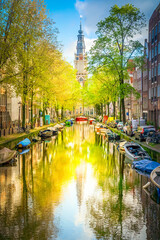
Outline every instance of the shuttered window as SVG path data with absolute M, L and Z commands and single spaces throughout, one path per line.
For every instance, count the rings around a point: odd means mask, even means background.
M 158 63 L 158 75 L 160 75 L 160 63 Z
M 157 97 L 160 97 L 160 85 L 159 83 L 157 90 Z

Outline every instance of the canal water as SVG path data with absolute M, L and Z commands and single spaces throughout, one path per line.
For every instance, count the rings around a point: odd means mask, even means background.
M 147 194 L 143 189 L 143 185 L 148 182 L 148 177 L 138 174 L 135 170 L 131 168 L 131 164 L 118 152 L 115 144 L 111 142 L 107 142 L 104 136 L 97 135 L 94 131 L 93 126 L 76 124 L 71 127 L 67 127 L 55 137 L 41 142 L 34 143 L 29 151 L 23 154 L 19 154 L 16 166 L 5 166 L 0 168 L 0 239 L 23 239 L 27 240 L 34 239 L 75 240 L 116 239 L 160 239 L 160 206 L 157 202 L 156 194 Z

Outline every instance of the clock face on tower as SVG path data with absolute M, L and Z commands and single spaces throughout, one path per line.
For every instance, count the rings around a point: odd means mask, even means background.
M 79 55 L 79 60 L 83 60 L 83 55 L 81 55 L 83 54 Z

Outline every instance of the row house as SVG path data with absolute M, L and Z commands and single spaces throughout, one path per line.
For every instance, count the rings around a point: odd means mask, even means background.
M 149 79 L 148 83 L 149 91 L 149 114 L 148 119 L 151 123 L 153 122 L 154 123 L 156 128 L 160 126 L 160 3 L 153 13 L 149 21 L 149 31 L 148 52 L 149 58 L 148 63 Z
M 133 86 L 140 94 L 140 99 L 133 98 L 131 105 L 132 106 L 131 110 L 133 118 L 138 118 L 142 117 L 150 124 L 154 124 L 156 128 L 160 127 L 160 3 L 153 13 L 149 21 L 149 32 L 148 43 L 146 38 L 144 44 L 145 50 L 144 54 L 145 58 L 145 65 L 141 68 L 136 68 L 133 74 Z

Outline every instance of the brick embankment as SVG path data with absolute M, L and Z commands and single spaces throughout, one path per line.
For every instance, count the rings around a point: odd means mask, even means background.
M 144 147 L 156 152 L 160 153 L 160 144 L 154 144 L 154 146 L 148 145 L 144 142 L 140 142 L 133 137 L 131 137 L 114 128 L 111 128 L 107 126 L 108 128 L 117 133 L 121 134 L 121 136 L 123 136 L 126 140 L 130 141 L 131 140 L 143 146 Z
M 52 123 L 54 124 L 46 125 L 45 125 L 41 127 L 37 127 L 33 129 L 30 129 L 29 133 L 24 133 L 26 132 L 22 133 L 19 133 L 8 135 L 4 137 L 0 137 L 0 145 L 3 145 L 15 140 L 20 138 L 27 137 L 35 133 L 35 134 L 39 132 L 39 131 L 47 128 L 48 127 L 54 126 L 54 125 L 58 123 Z

